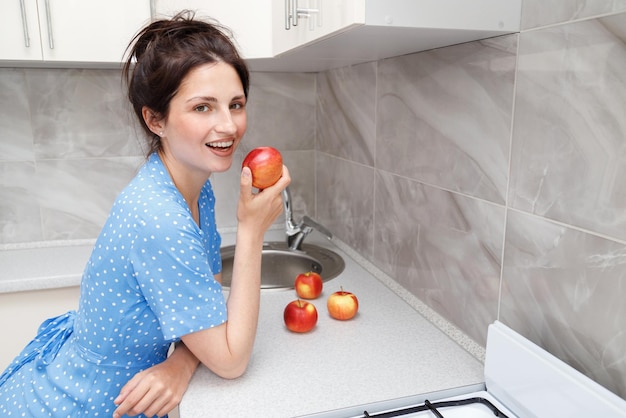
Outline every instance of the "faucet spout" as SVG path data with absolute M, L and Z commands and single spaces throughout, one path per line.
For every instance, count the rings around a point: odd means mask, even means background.
M 287 239 L 287 243 L 290 249 L 296 250 L 300 250 L 302 243 L 307 235 L 311 233 L 315 229 L 325 235 L 328 239 L 332 239 L 332 233 L 322 225 L 318 223 L 308 216 L 305 215 L 300 222 L 296 223 L 293 218 L 292 197 L 288 186 L 282 191 L 285 221 L 285 226 Z
M 292 197 L 288 186 L 282 192 L 283 202 L 285 221 L 286 233 L 288 237 L 293 235 L 299 232 L 298 227 L 295 222 L 293 218 Z

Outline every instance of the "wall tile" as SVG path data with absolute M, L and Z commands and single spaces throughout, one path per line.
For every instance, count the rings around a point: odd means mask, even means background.
M 36 183 L 35 166 L 33 162 L 0 162 L 0 243 L 16 243 L 43 240 L 43 234 L 40 211 L 37 199 L 30 191 Z
M 513 138 L 510 200 L 513 207 L 614 237 L 626 240 L 626 141 L 626 83 L 623 75 L 626 64 L 626 32 L 618 33 L 610 28 L 626 28 L 626 13 L 604 18 L 522 33 L 520 39 L 517 89 Z
M 489 203 L 439 189 L 387 173 L 378 170 L 376 180 L 374 258 L 379 266 L 424 302 L 462 329 L 480 344 L 485 344 L 487 326 L 497 318 L 504 219 L 504 208 Z
M 315 75 L 308 73 L 271 73 L 253 72 L 251 76 L 251 86 L 247 108 L 248 116 L 248 129 L 242 147 L 245 153 L 255 147 L 269 145 L 282 151 L 287 150 L 313 150 L 315 146 Z
M 28 69 L 24 71 L 27 79 L 27 93 L 32 115 L 32 127 L 37 158 L 74 158 L 124 156 L 131 155 L 138 156 L 143 155 L 141 139 L 144 135 L 135 124 L 135 120 L 123 92 L 120 73 L 116 70 L 100 70 Z
M 370 166 L 374 166 L 374 158 L 376 134 L 376 92 L 373 88 L 376 84 L 376 63 L 372 62 L 319 73 L 317 77 L 317 133 L 318 149 L 323 152 Z
M 124 157 L 126 158 L 102 159 L 46 160 L 37 162 L 37 180 L 32 192 L 36 197 L 41 208 L 45 240 L 57 240 L 95 238 L 104 224 L 113 203 L 119 193 L 135 174 L 137 169 L 144 161 L 144 157 Z
M 626 0 L 524 0 L 522 3 L 522 21 L 521 26 L 523 30 L 534 28 L 551 24 L 569 22 L 575 20 L 603 15 L 604 14 L 613 13 L 626 10 Z
M 514 211 L 509 211 L 507 224 L 500 319 L 537 344 L 622 397 L 626 396 L 626 305 L 626 245 L 595 236 L 532 216 Z
M 316 168 L 317 175 L 316 188 L 317 220 L 330 230 L 336 236 L 366 257 L 371 257 L 373 253 L 373 236 L 374 214 L 373 210 L 374 188 L 374 169 L 322 153 L 317 153 Z
M 376 159 L 376 167 L 429 184 L 503 204 L 506 192 L 517 34 L 384 60 L 379 63 Z
M 32 161 L 34 157 L 33 132 L 31 126 L 31 115 L 28 101 L 24 93 L 26 86 L 26 79 L 24 75 L 24 71 L 20 69 L 0 68 L 0 161 Z

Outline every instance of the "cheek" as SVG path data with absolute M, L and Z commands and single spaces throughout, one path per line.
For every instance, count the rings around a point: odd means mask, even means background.
M 237 118 L 236 123 L 239 136 L 240 137 L 244 135 L 247 129 L 247 116 L 244 112 L 244 114 Z

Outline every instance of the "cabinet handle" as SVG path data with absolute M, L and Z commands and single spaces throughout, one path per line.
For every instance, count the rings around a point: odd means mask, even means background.
M 28 48 L 30 47 L 30 39 L 28 27 L 27 14 L 26 16 L 25 0 L 20 0 L 20 4 L 22 21 L 24 35 L 24 39 L 25 47 Z
M 54 50 L 54 44 L 52 27 L 52 23 L 50 5 L 49 0 L 45 1 L 46 14 L 48 33 L 49 48 Z
M 309 18 L 314 14 L 319 14 L 319 8 L 299 8 L 297 4 L 297 0 L 285 0 L 285 29 L 290 30 L 291 26 L 298 26 L 298 18 L 303 17 Z
M 291 25 L 290 21 L 291 15 L 291 0 L 285 0 L 285 30 L 290 30 Z

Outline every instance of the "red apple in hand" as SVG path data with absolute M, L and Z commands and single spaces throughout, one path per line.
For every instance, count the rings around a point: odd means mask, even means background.
M 330 316 L 339 320 L 347 320 L 353 318 L 356 314 L 358 310 L 358 299 L 353 293 L 345 291 L 342 289 L 330 295 L 327 301 L 327 306 Z
M 304 301 L 298 299 L 289 303 L 285 308 L 284 313 L 284 321 L 288 329 L 293 332 L 304 333 L 310 331 L 316 324 L 318 317 L 317 311 L 314 305 L 308 302 Z
M 313 271 L 308 272 L 299 274 L 295 280 L 295 287 L 297 295 L 301 298 L 308 299 L 314 299 L 320 296 L 322 292 L 323 286 L 323 282 L 321 276 L 317 273 Z
M 280 152 L 274 148 L 270 147 L 259 147 L 250 151 L 243 160 L 242 167 L 249 167 L 252 174 L 252 185 L 260 190 L 271 186 L 277 182 L 282 175 L 283 162 Z

